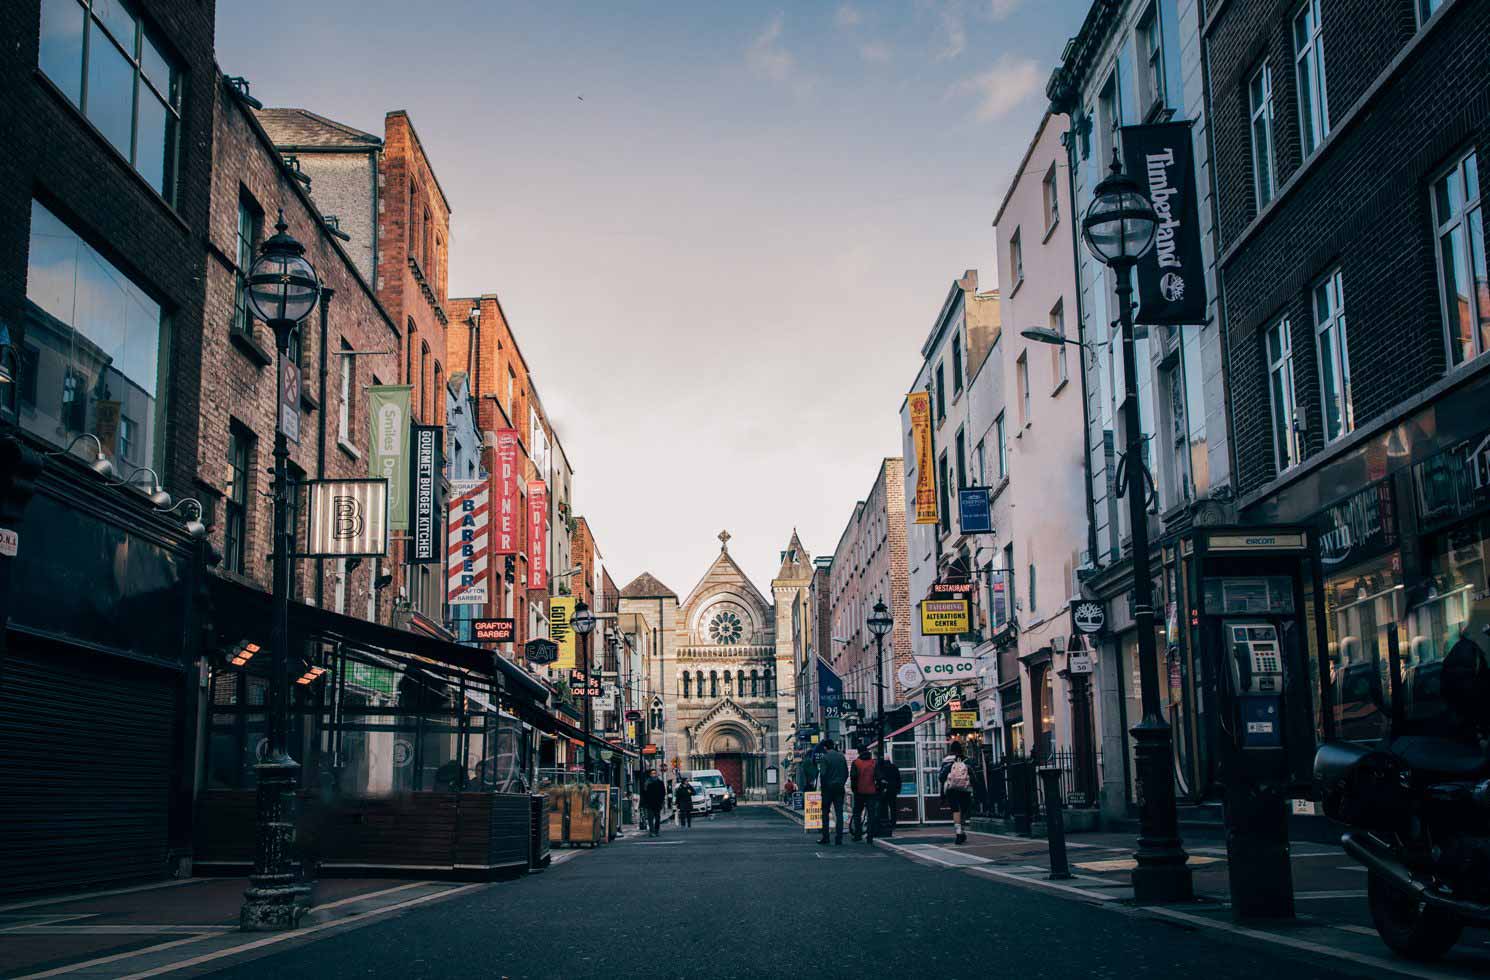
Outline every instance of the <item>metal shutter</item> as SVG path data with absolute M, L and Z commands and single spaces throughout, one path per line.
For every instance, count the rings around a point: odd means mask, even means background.
M 97 887 L 164 875 L 168 869 L 168 818 L 180 675 L 127 662 L 110 656 L 53 646 L 11 633 L 9 649 L 0 661 L 0 897 Z

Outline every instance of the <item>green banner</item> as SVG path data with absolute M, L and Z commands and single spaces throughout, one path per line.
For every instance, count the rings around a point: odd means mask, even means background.
M 369 387 L 369 417 L 370 421 L 369 476 L 388 480 L 388 527 L 397 530 L 407 530 L 409 526 L 409 446 L 411 385 L 382 385 Z

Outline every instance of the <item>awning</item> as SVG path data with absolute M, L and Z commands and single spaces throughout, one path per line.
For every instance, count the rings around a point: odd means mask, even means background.
M 293 601 L 289 602 L 289 626 L 292 633 L 416 656 L 489 676 L 501 677 L 505 695 L 517 704 L 528 703 L 539 706 L 547 704 L 548 688 L 511 662 L 489 651 L 368 621 Z M 213 618 L 221 635 L 249 637 L 267 644 L 272 611 L 272 596 L 268 592 L 214 575 L 208 576 L 213 603 Z
M 597 748 L 611 750 L 633 758 L 639 757 L 637 751 L 617 746 L 594 734 L 586 736 L 582 728 L 547 710 L 519 705 L 517 713 L 526 721 L 545 732 L 574 741 L 582 742 L 586 740 Z
M 938 717 L 941 712 L 937 711 L 935 712 L 929 712 L 915 719 L 911 722 L 891 732 L 886 733 L 884 738 L 888 739 L 917 727 Z M 873 741 L 877 743 L 879 739 Z

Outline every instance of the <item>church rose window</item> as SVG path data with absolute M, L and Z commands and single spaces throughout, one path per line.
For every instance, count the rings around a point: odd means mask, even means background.
M 739 642 L 743 633 L 743 625 L 738 616 L 731 612 L 725 611 L 715 615 L 709 625 L 709 632 L 712 639 L 719 644 L 734 644 Z

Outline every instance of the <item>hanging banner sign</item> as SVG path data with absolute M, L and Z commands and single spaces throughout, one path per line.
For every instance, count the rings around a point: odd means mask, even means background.
M 824 719 L 841 717 L 843 706 L 843 680 L 820 656 L 817 660 L 819 701 Z
M 448 519 L 447 599 L 450 604 L 486 605 L 489 595 L 489 540 L 490 492 L 487 480 L 452 480 L 451 485 L 451 500 Z
M 519 442 L 517 429 L 505 428 L 495 431 L 495 456 L 496 510 L 493 521 L 492 553 L 498 555 L 516 554 L 519 550 L 519 534 L 522 517 L 519 513 L 521 495 L 519 489 L 518 471 L 519 461 Z
M 1195 325 L 1205 321 L 1207 302 L 1190 122 L 1175 122 L 1152 125 L 1121 127 L 1123 157 L 1127 173 L 1139 184 L 1150 200 L 1159 219 L 1152 250 L 1137 262 L 1138 307 L 1133 321 L 1140 324 Z
M 915 524 L 936 524 L 939 520 L 933 456 L 932 432 L 931 397 L 929 392 L 921 391 L 906 395 L 916 459 Z
M 407 530 L 409 523 L 408 487 L 409 483 L 408 436 L 411 386 L 404 385 L 396 386 L 382 385 L 369 387 L 368 392 L 370 428 L 369 459 L 369 476 L 386 481 L 388 496 L 388 527 L 395 530 Z
M 408 560 L 410 564 L 428 564 L 441 562 L 441 551 L 436 510 L 442 464 L 442 427 L 414 424 L 411 428 L 413 455 L 410 486 L 411 530 Z
M 332 557 L 381 556 L 387 553 L 389 523 L 387 518 L 388 500 L 388 482 L 380 479 L 359 479 L 355 480 L 313 481 L 307 483 L 308 503 L 307 549 L 299 557 Z
M 963 534 L 993 533 L 989 489 L 985 487 L 974 487 L 958 490 L 959 528 Z
M 528 590 L 546 590 L 548 581 L 547 571 L 547 487 L 543 481 L 529 481 L 527 502 L 528 522 L 527 530 Z
M 475 642 L 512 642 L 515 637 L 515 620 L 511 618 L 484 618 L 472 620 L 472 634 Z
M 571 622 L 576 605 L 576 598 L 572 596 L 551 598 L 549 602 L 549 637 L 557 646 L 557 658 L 552 665 L 558 669 L 574 669 L 576 665 L 576 644 Z
M 968 632 L 970 627 L 970 603 L 965 599 L 925 599 L 920 604 L 922 636 L 954 635 Z

